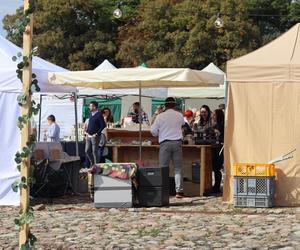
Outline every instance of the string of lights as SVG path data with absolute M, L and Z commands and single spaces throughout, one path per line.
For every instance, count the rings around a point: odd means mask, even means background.
M 247 16 L 253 18 L 253 17 L 257 17 L 280 18 L 286 18 L 290 17 L 289 15 L 285 14 L 273 14 L 253 13 L 249 13 L 245 12 L 241 13 L 230 13 L 220 12 L 215 15 L 217 19 L 218 20 L 222 20 L 221 18 L 222 16 L 233 17 L 241 16 L 243 17 Z M 116 4 L 117 8 L 113 11 L 113 16 L 118 19 L 122 18 L 123 14 L 123 7 L 126 6 L 126 2 L 119 2 Z M 189 9 L 174 9 L 173 11 L 177 13 L 184 13 L 195 14 L 200 14 L 209 18 L 210 16 L 207 14 L 201 13 L 201 10 Z M 161 8 L 157 7 L 153 7 L 143 6 L 140 8 L 148 10 L 161 10 Z

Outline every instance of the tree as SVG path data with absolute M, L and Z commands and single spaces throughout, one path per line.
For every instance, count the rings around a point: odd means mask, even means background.
M 93 69 L 106 58 L 114 62 L 114 56 L 117 50 L 116 46 L 114 41 L 117 33 L 118 26 L 123 24 L 123 21 L 119 21 L 113 18 L 112 13 L 115 6 L 114 2 L 109 0 L 72 0 L 68 1 L 52 0 L 37 0 L 37 7 L 34 18 L 35 22 L 34 31 L 34 44 L 39 47 L 39 53 L 41 57 L 63 67 L 73 70 L 82 70 Z M 14 33 L 14 25 L 22 12 L 19 8 L 14 15 L 9 15 L 4 18 L 4 27 L 8 33 L 8 39 L 20 45 L 21 41 L 20 37 Z M 136 0 L 131 0 L 127 9 L 127 13 L 134 13 L 134 8 L 130 9 L 131 6 L 135 6 L 140 2 Z
M 254 23 L 259 26 L 261 34 L 261 45 L 265 44 L 273 40 L 281 34 L 286 31 L 295 24 L 300 21 L 300 0 L 263 0 L 265 1 L 257 0 L 247 0 L 247 8 L 250 16 Z
M 239 0 L 238 1 L 230 0 L 219 1 L 215 0 L 196 1 L 190 0 L 175 1 L 163 0 L 143 1 L 138 12 L 138 16 L 136 20 L 121 27 L 119 33 L 119 51 L 117 57 L 125 66 L 137 65 L 143 62 L 147 63 L 151 67 L 179 67 L 202 68 L 212 61 L 218 65 L 223 65 L 228 60 L 234 57 L 242 55 L 254 49 L 258 46 L 259 30 L 247 16 L 244 18 L 242 14 L 247 12 L 245 1 Z M 225 28 L 220 30 L 215 28 L 214 23 L 218 11 L 228 14 L 222 17 L 225 22 Z M 237 13 L 241 15 L 235 15 Z

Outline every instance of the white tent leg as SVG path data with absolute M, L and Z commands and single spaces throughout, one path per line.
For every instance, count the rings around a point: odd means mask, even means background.
M 74 100 L 75 116 L 75 131 L 76 147 L 76 156 L 79 156 L 79 149 L 78 140 L 79 142 L 78 135 L 78 124 L 77 109 L 77 94 L 78 93 L 74 92 Z
M 42 105 L 42 100 L 43 94 L 40 94 L 40 104 L 39 102 L 40 106 L 39 114 L 39 118 L 38 125 L 39 123 L 38 132 L 38 142 L 40 141 L 41 131 L 41 119 Z

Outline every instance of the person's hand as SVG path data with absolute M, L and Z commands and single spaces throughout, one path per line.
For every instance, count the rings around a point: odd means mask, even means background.
M 98 134 L 93 134 L 92 136 L 94 139 L 97 135 Z

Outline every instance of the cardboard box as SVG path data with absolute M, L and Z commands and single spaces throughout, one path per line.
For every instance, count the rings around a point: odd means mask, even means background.
M 189 181 L 184 181 L 183 186 L 184 193 L 186 196 L 193 197 L 199 197 L 200 195 L 200 185 L 199 183 L 187 182 Z

